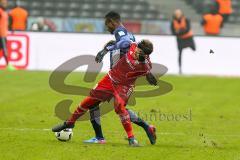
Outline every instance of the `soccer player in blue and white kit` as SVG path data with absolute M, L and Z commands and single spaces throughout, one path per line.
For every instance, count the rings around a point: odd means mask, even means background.
M 105 25 L 110 33 L 114 34 L 116 41 L 109 41 L 104 47 L 104 49 L 100 51 L 97 55 L 95 60 L 98 63 L 102 62 L 103 57 L 109 52 L 110 52 L 110 68 L 112 68 L 119 60 L 122 56 L 128 52 L 131 42 L 134 41 L 135 43 L 135 38 L 132 34 L 128 32 L 121 22 L 121 18 L 119 14 L 115 12 L 111 11 L 111 12 L 107 13 L 105 17 Z M 103 144 L 106 142 L 103 135 L 101 127 L 100 118 L 100 110 L 98 105 L 91 108 L 90 111 L 91 122 L 95 133 L 95 137 L 85 141 L 83 142 L 87 143 L 96 143 Z M 150 125 L 140 118 L 131 110 L 127 109 L 128 112 L 130 116 L 131 121 L 144 129 L 149 139 L 151 144 L 155 144 L 156 142 L 156 130 L 154 126 Z M 147 81 L 152 85 L 157 85 L 157 81 L 154 76 L 150 73 L 146 76 Z

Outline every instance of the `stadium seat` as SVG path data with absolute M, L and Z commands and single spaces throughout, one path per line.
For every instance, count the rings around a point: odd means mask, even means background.
M 42 12 L 39 10 L 38 10 L 32 9 L 34 10 L 30 10 L 29 14 L 34 17 L 40 16 Z
M 63 9 L 63 10 L 67 8 L 65 7 L 67 7 L 65 2 L 59 2 L 55 4 L 56 8 L 59 9 Z
M 79 10 L 81 6 L 81 4 L 77 2 L 70 2 L 69 4 L 69 8 L 67 9 L 72 10 Z
M 55 7 L 55 3 L 50 1 L 46 1 L 43 3 L 43 7 L 47 9 L 50 8 L 54 8 Z
M 45 11 L 41 14 L 45 17 L 51 17 L 53 15 L 53 11 L 51 10 L 47 10 Z
M 121 6 L 121 8 L 123 11 L 127 11 L 132 7 L 130 5 L 125 4 Z
M 214 4 L 215 0 L 185 0 L 185 2 L 193 7 L 199 14 L 203 14 L 204 13 L 209 12 L 209 10 L 208 6 L 212 4 Z M 240 5 L 239 0 L 232 0 L 232 4 L 234 11 L 234 13 L 229 17 L 229 21 L 230 23 L 234 23 L 239 22 L 238 20 L 240 15 L 240 14 L 239 14 L 235 12 L 240 12 Z
M 78 12 L 74 11 L 68 11 L 67 13 L 67 17 L 78 17 L 79 16 Z
M 65 17 L 66 16 L 64 11 L 60 10 L 59 10 L 55 12 L 54 11 L 54 15 L 57 17 Z
M 115 0 L 42 0 L 40 1 L 26 0 L 22 2 L 22 6 L 26 8 L 30 11 L 30 15 L 33 16 L 59 17 L 71 17 L 92 18 L 100 18 L 109 10 L 114 10 L 121 13 L 124 19 L 138 19 L 143 18 L 141 19 L 147 18 L 147 19 L 151 18 L 158 17 L 159 13 L 157 9 L 153 6 L 149 5 L 148 1 L 142 0 L 121 0 L 123 1 Z M 14 0 L 9 0 L 10 6 L 14 6 Z M 146 13 L 149 12 L 151 13 L 147 16 L 141 13 Z
M 37 8 L 43 5 L 42 4 L 42 3 L 38 1 L 34 1 L 30 3 L 30 6 L 33 10 L 33 8 Z
M 87 11 L 81 11 L 79 15 L 80 17 L 87 18 L 91 17 L 91 15 L 90 17 L 91 13 Z

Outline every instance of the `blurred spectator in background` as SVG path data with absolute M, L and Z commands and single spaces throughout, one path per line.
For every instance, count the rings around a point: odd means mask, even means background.
M 216 4 L 218 11 L 218 13 L 222 15 L 223 17 L 223 21 L 226 22 L 228 21 L 229 14 L 230 16 L 233 11 L 232 7 L 232 3 L 231 0 L 216 0 Z
M 33 31 L 47 31 L 48 30 L 48 26 L 46 24 L 45 26 L 44 19 L 43 17 L 41 17 L 37 18 L 37 21 L 32 24 L 31 29 Z
M 14 7 L 9 13 L 10 19 L 10 30 L 15 31 L 25 31 L 27 29 L 27 25 L 28 11 L 21 7 L 20 3 L 21 2 L 17 0 L 16 3 L 15 9 Z
M 4 57 L 4 58 L 6 62 L 7 68 L 10 70 L 14 70 L 14 67 L 9 64 L 8 61 L 9 59 L 7 51 L 7 41 L 8 25 L 8 12 L 7 14 L 6 10 L 8 3 L 8 1 L 6 0 L 0 0 L 0 52 L 1 50 L 0 58 L 3 57 Z
M 208 13 L 204 15 L 203 14 L 203 18 L 201 22 L 201 23 L 203 27 L 205 34 L 208 35 L 216 36 L 220 34 L 221 29 L 223 26 L 223 18 L 219 13 L 218 15 L 218 11 L 216 7 L 214 6 L 210 6 L 210 13 Z
M 171 30 L 173 35 L 176 35 L 177 39 L 178 48 L 179 52 L 178 62 L 179 66 L 179 74 L 182 74 L 182 52 L 184 48 L 188 48 L 189 47 L 193 50 L 195 51 L 196 49 L 193 37 L 193 34 L 190 23 L 190 20 L 185 17 L 183 13 L 180 9 L 176 9 L 174 13 L 173 18 L 171 25 Z
M 44 19 L 43 17 L 38 17 L 36 22 L 32 23 L 31 28 L 32 31 L 50 31 L 55 32 L 57 30 L 56 25 L 52 21 L 48 19 Z

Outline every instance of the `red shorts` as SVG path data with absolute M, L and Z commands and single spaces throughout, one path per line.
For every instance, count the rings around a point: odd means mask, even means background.
M 123 100 L 125 104 L 123 105 L 126 105 L 128 100 L 130 96 L 133 91 L 134 86 L 132 85 L 124 85 L 116 84 L 112 81 L 108 75 L 107 75 L 105 76 L 104 76 L 96 86 L 96 87 L 91 90 L 90 92 L 90 96 L 93 98 L 97 99 L 101 101 L 108 101 L 112 100 L 110 99 L 117 96 L 115 95 L 117 95 Z

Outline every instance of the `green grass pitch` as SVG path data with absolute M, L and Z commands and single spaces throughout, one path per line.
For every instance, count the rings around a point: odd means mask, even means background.
M 149 123 L 154 124 L 157 128 L 158 139 L 156 145 L 150 145 L 144 131 L 140 128 L 134 125 L 135 136 L 144 147 L 132 148 L 128 146 L 125 139 L 125 134 L 118 117 L 113 111 L 107 114 L 102 117 L 102 126 L 107 142 L 105 145 L 87 145 L 82 143 L 83 140 L 93 137 L 94 135 L 89 121 L 77 122 L 72 140 L 64 143 L 57 140 L 54 135 L 49 129 L 54 125 L 61 122 L 55 115 L 54 110 L 56 104 L 63 99 L 69 98 L 74 100 L 71 110 L 83 99 L 83 96 L 69 95 L 65 95 L 52 90 L 49 86 L 48 81 L 50 72 L 36 72 L 16 71 L 12 72 L 0 71 L 0 160 L 77 160 L 88 160 L 92 159 L 111 160 L 126 159 L 131 160 L 135 159 L 148 160 L 174 160 L 178 159 L 187 160 L 240 160 L 240 78 L 226 78 L 199 76 L 164 76 L 162 79 L 172 84 L 174 88 L 171 92 L 163 96 L 148 98 L 136 98 L 137 105 L 130 108 L 138 112 L 145 113 L 149 115 L 158 110 L 167 115 L 187 115 L 192 118 L 184 118 L 180 120 L 154 118 L 146 117 Z M 93 87 L 95 83 L 88 84 L 82 81 L 83 74 L 79 73 L 74 73 L 66 80 L 69 84 Z

